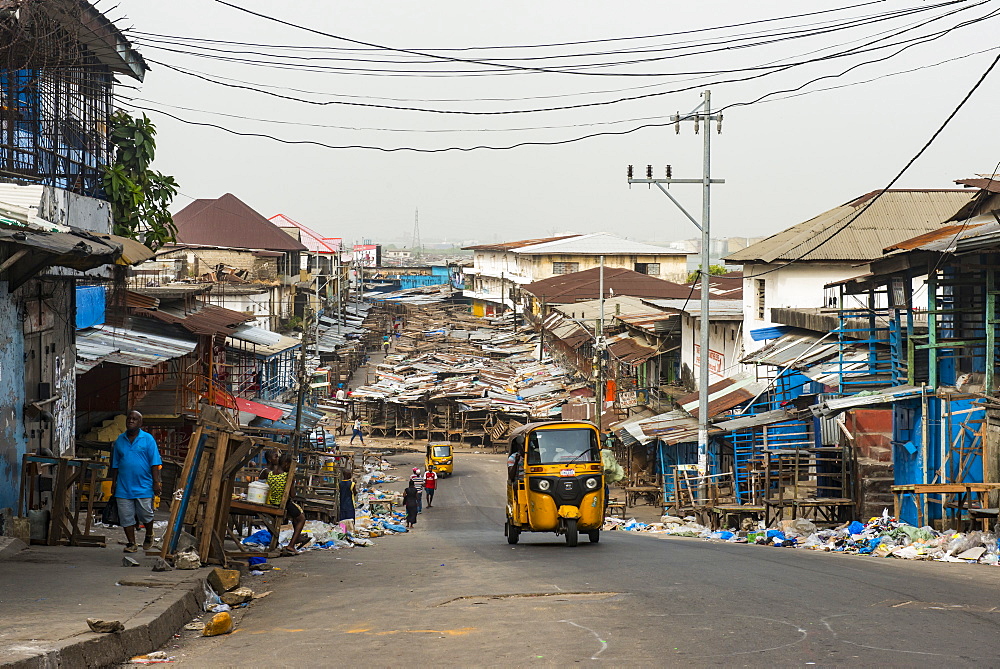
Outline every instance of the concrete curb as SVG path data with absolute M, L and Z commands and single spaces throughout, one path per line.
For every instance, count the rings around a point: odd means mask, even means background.
M 0 660 L 0 666 L 21 669 L 53 669 L 63 667 L 101 667 L 124 662 L 134 656 L 154 651 L 170 639 L 175 632 L 201 612 L 201 598 L 205 581 L 205 577 L 200 575 L 178 583 L 173 589 L 165 590 L 159 598 L 127 622 L 125 630 L 119 633 L 99 634 L 88 632 L 58 642 L 38 644 L 35 654 L 8 662 Z

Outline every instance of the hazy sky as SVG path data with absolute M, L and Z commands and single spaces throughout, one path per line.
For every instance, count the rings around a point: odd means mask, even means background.
M 108 0 L 98 3 L 134 40 L 153 68 L 138 91 L 123 89 L 159 126 L 157 168 L 178 178 L 182 193 L 175 205 L 231 192 L 268 217 L 281 212 L 328 235 L 353 240 L 409 240 L 418 207 L 422 240 L 489 241 L 574 232 L 608 231 L 643 240 L 663 241 L 691 237 L 697 232 L 661 193 L 625 183 L 626 164 L 654 164 L 657 177 L 669 162 L 676 177 L 701 177 L 701 139 L 691 128 L 656 127 L 559 145 L 443 153 L 388 152 L 286 144 L 178 122 L 154 110 L 235 130 L 336 145 L 438 148 L 556 141 L 666 121 L 665 116 L 696 107 L 702 86 L 710 86 L 715 107 L 745 102 L 828 76 L 802 89 L 811 95 L 775 94 L 762 103 L 726 109 L 722 135 L 713 135 L 713 175 L 728 182 L 713 189 L 713 236 L 767 235 L 885 185 L 932 134 L 997 56 L 1000 16 L 962 27 L 922 44 L 919 40 L 1000 10 L 1000 0 L 955 2 L 943 7 L 919 1 L 797 3 L 735 0 L 645 2 L 430 0 L 419 2 L 234 1 L 245 8 L 353 40 L 447 57 L 552 69 L 625 60 L 659 60 L 578 70 L 602 75 L 510 70 L 359 46 L 254 17 L 212 0 L 121 0 L 116 9 Z M 896 187 L 949 188 L 953 180 L 993 170 L 1000 158 L 1000 135 L 994 131 L 1000 87 L 999 66 L 925 155 L 905 175 Z M 496 115 L 452 115 L 334 104 L 313 105 L 214 84 L 172 70 L 164 64 L 309 100 L 472 111 L 523 110 L 645 96 L 638 100 L 558 111 Z M 201 42 L 214 57 L 190 56 L 191 42 L 176 37 L 316 48 L 291 50 Z M 699 186 L 674 185 L 672 192 L 697 216 L 701 209 Z M 864 5 L 842 11 L 714 30 L 707 29 L 847 6 Z M 871 50 L 774 71 L 761 66 L 799 63 L 854 48 Z M 533 45 L 669 34 L 656 37 L 537 48 Z M 916 8 L 928 10 L 874 23 L 861 19 Z M 233 60 L 275 61 L 277 53 L 301 57 L 264 67 Z M 721 84 L 721 80 L 763 75 L 751 81 Z M 363 74 L 359 68 L 408 71 Z M 842 77 L 831 76 L 871 59 Z M 687 86 L 693 90 L 649 96 Z M 856 27 L 835 30 L 854 18 Z

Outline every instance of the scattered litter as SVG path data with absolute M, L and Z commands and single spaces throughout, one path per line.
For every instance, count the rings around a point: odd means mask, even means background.
M 819 529 L 810 521 L 802 519 L 781 521 L 780 528 L 745 530 L 712 530 L 699 524 L 690 516 L 683 519 L 669 515 L 663 515 L 658 523 L 640 523 L 633 518 L 626 521 L 611 517 L 606 518 L 603 529 L 700 538 L 733 543 L 747 543 L 780 547 L 794 547 L 876 557 L 996 565 L 1000 564 L 1000 547 L 996 536 L 992 532 L 977 531 L 962 533 L 947 530 L 940 532 L 930 527 L 915 527 L 891 517 L 885 509 L 881 516 L 872 517 L 866 524 L 856 520 L 832 529 Z
M 175 658 L 167 655 L 166 651 L 155 651 L 147 654 L 131 657 L 130 662 L 134 664 L 143 664 L 166 663 L 173 662 Z
M 206 623 L 200 620 L 187 623 L 184 627 L 185 630 L 194 631 L 203 631 L 206 625 Z
M 122 561 L 122 567 L 138 567 L 140 563 L 136 560 L 128 556 L 123 556 Z

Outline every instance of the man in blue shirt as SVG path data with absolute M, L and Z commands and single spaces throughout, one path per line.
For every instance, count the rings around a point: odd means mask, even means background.
M 123 552 L 134 553 L 139 550 L 135 538 L 136 526 L 140 523 L 145 525 L 146 530 L 143 549 L 151 548 L 153 541 L 153 497 L 162 494 L 160 471 L 162 462 L 155 439 L 147 432 L 141 430 L 143 418 L 139 411 L 132 410 L 127 414 L 126 431 L 117 438 L 113 445 L 110 471 L 112 479 L 112 489 L 117 501 L 120 522 L 126 533 L 127 544 Z

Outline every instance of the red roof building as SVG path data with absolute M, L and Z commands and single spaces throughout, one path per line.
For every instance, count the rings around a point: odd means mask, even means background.
M 228 193 L 219 198 L 196 200 L 174 215 L 173 221 L 177 228 L 177 242 L 227 248 L 254 249 L 289 252 L 309 250 L 305 246 L 232 194 Z

